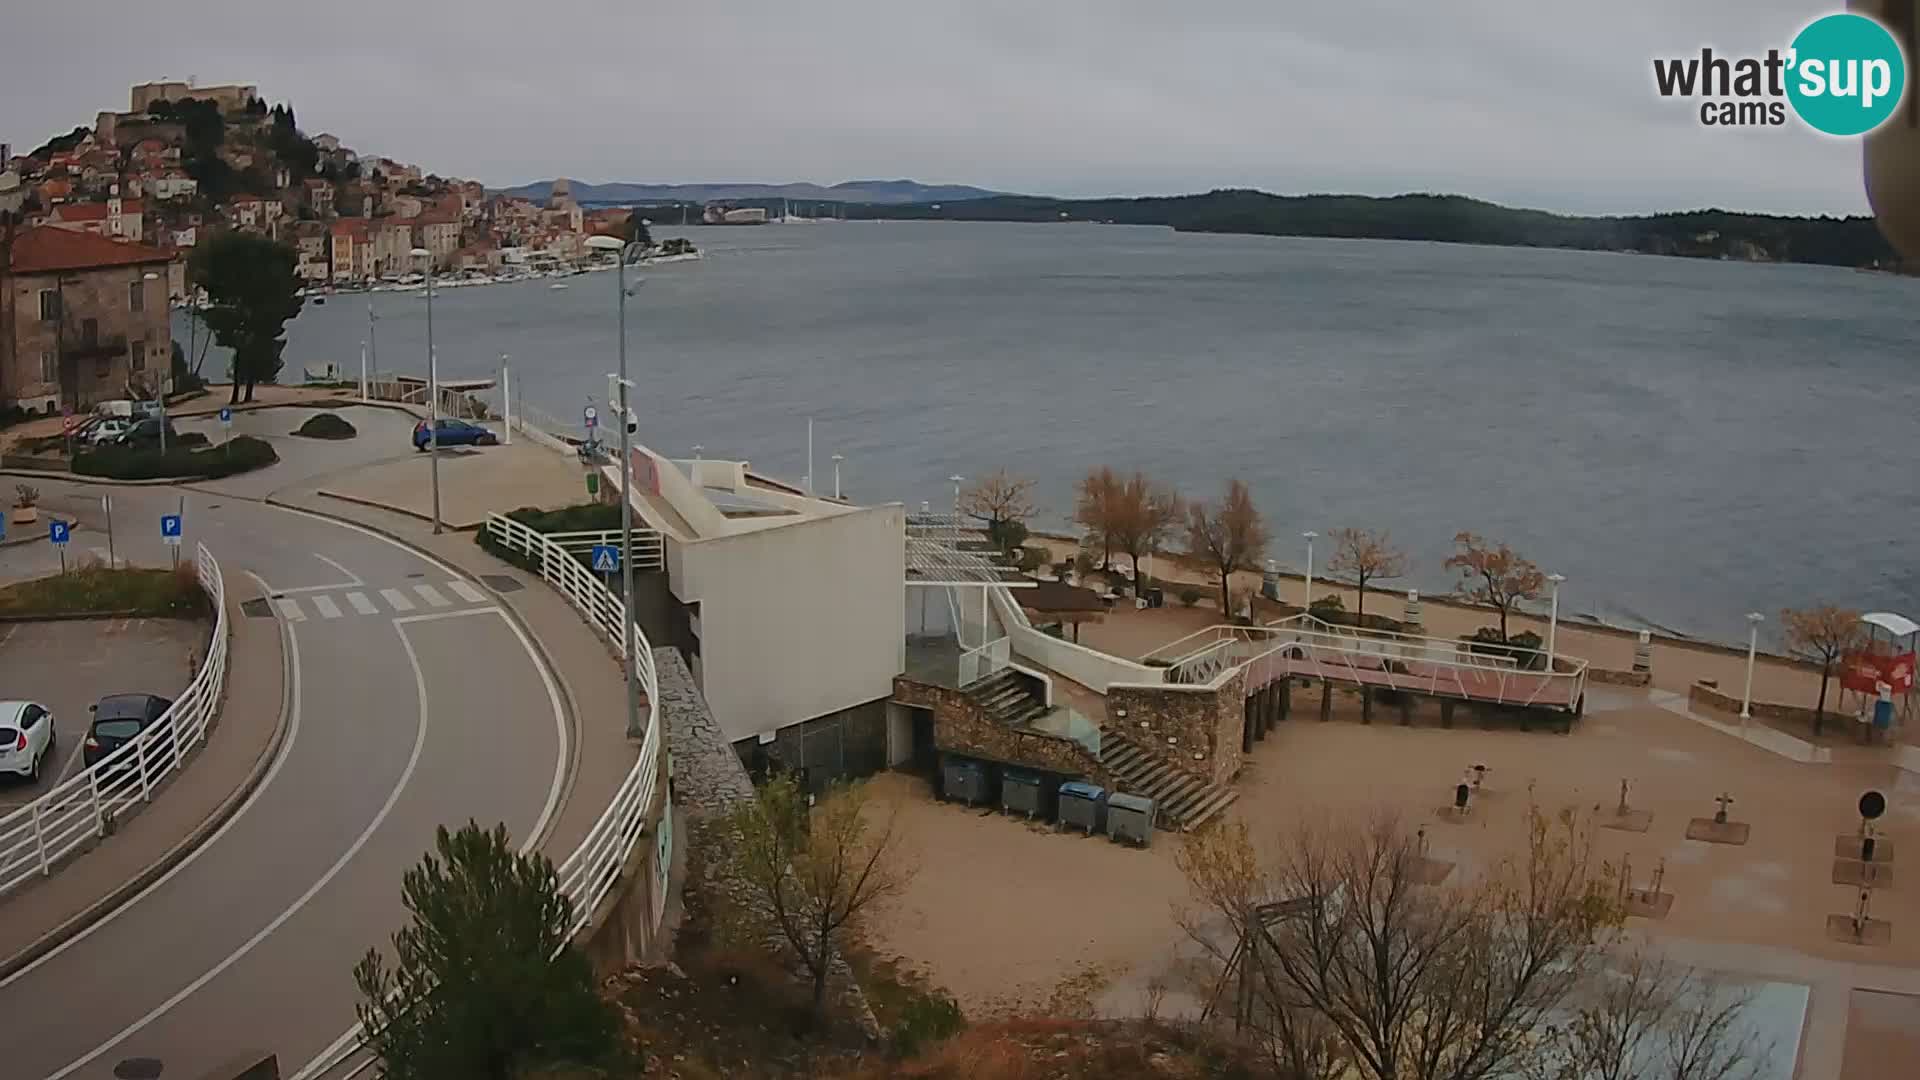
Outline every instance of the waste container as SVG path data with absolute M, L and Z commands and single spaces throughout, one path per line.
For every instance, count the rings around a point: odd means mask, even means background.
M 1033 772 L 1009 768 L 1003 772 L 1001 780 L 1001 802 L 1003 813 L 1024 813 L 1029 820 L 1043 814 L 1042 785 L 1040 776 Z
M 1068 781 L 1059 786 L 1059 822 L 1062 827 L 1082 828 L 1089 836 L 1100 832 L 1105 825 L 1107 796 L 1104 789 L 1097 785 L 1080 781 Z
M 1154 802 L 1148 797 L 1124 793 L 1113 793 L 1107 799 L 1107 826 L 1110 839 L 1131 842 L 1144 848 L 1150 845 L 1153 830 Z
M 1148 608 L 1160 608 L 1164 606 L 1165 591 L 1160 587 L 1155 586 L 1148 589 L 1146 597 Z
M 989 801 L 987 770 L 981 762 L 965 758 L 947 758 L 943 767 L 943 795 L 946 800 L 963 800 L 970 806 Z

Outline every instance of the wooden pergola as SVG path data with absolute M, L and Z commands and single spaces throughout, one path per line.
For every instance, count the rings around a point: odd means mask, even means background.
M 1081 623 L 1101 623 L 1109 609 L 1106 600 L 1092 590 L 1055 581 L 1035 581 L 1033 585 L 1014 594 L 1021 607 L 1026 610 L 1039 622 L 1058 622 L 1072 627 L 1074 642 L 1079 642 L 1079 628 Z

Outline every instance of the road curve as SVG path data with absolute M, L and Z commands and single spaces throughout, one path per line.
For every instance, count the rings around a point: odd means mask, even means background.
M 109 1078 L 126 1058 L 158 1058 L 168 1077 L 194 1077 L 255 1049 L 275 1052 L 288 1074 L 325 1049 L 353 1019 L 352 963 L 403 923 L 399 882 L 442 824 L 504 822 L 517 840 L 539 833 L 554 812 L 568 758 L 567 723 L 552 673 L 489 592 L 451 568 L 370 531 L 239 498 L 187 493 L 186 543 L 206 542 L 234 589 L 249 575 L 268 586 L 286 646 L 290 729 L 258 791 L 204 846 L 105 920 L 0 983 L 0 1010 L 12 1034 L 0 1072 L 10 1077 Z M 124 488 L 113 491 L 117 555 L 147 565 L 164 565 L 157 520 L 182 497 L 176 489 Z M 97 505 L 101 490 L 83 485 L 44 482 L 43 507 Z

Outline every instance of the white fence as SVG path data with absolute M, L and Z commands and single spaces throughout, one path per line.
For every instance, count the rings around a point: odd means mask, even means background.
M 621 541 L 621 532 L 617 530 L 601 531 L 580 531 L 543 534 L 549 542 L 574 555 L 588 555 L 594 547 L 604 545 L 619 548 Z M 642 528 L 633 530 L 633 561 L 636 570 L 659 570 L 664 568 L 664 548 L 661 534 L 656 530 Z
M 214 608 L 214 627 L 206 658 L 190 683 L 160 718 L 105 759 L 61 783 L 31 803 L 0 817 L 0 896 L 33 879 L 50 875 L 60 859 L 109 832 L 115 819 L 129 809 L 151 799 L 155 788 L 202 742 L 221 699 L 228 652 L 228 627 L 224 603 L 224 582 L 218 564 L 204 545 L 197 545 L 195 565 L 198 580 Z M 84 739 L 90 723 L 68 727 L 67 738 Z
M 502 515 L 490 514 L 485 525 L 490 535 L 503 546 L 528 556 L 539 565 L 543 578 L 563 594 L 624 658 L 626 647 L 634 647 L 635 672 L 646 698 L 646 731 L 638 760 L 582 842 L 558 867 L 559 886 L 574 904 L 573 932 L 578 933 L 618 881 L 621 869 L 638 843 L 656 788 L 662 732 L 658 714 L 658 689 L 651 648 L 636 624 L 632 628 L 632 642 L 623 641 L 624 604 L 566 549 L 548 537 Z

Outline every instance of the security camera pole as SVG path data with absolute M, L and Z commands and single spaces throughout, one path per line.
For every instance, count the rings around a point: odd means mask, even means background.
M 432 530 L 436 535 L 442 532 L 440 505 L 440 489 L 438 473 L 438 410 L 437 355 L 434 350 L 432 312 L 434 267 L 431 252 L 423 248 L 413 248 L 410 253 L 414 258 L 423 260 L 425 264 L 426 312 L 427 341 L 429 353 L 428 377 L 429 389 L 429 450 L 431 462 L 432 502 Z
M 624 243 L 616 238 L 602 235 L 589 238 L 586 244 L 590 249 L 615 252 L 618 320 L 618 371 L 608 376 L 617 391 L 620 420 L 620 454 L 622 518 L 621 554 L 624 653 L 627 708 L 627 736 L 631 739 L 643 739 L 646 733 L 639 719 L 633 580 L 632 521 L 633 510 L 631 484 L 633 477 L 630 442 L 633 425 L 629 410 L 628 391 L 634 383 L 627 377 L 625 303 L 628 293 L 624 272 L 629 257 L 638 254 L 642 247 L 636 243 Z

